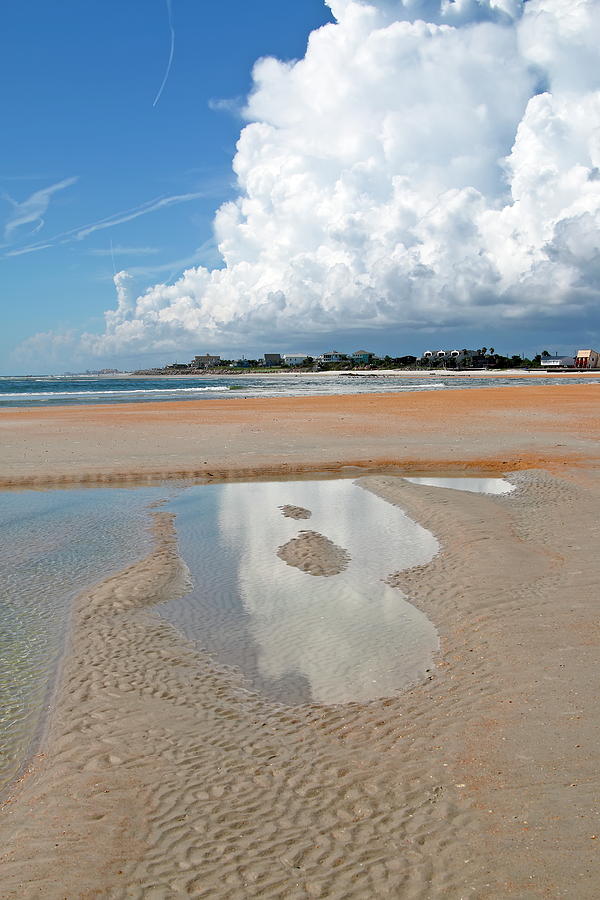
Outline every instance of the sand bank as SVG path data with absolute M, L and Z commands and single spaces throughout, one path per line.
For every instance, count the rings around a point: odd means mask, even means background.
M 315 576 L 329 577 L 340 573 L 347 567 L 350 557 L 346 550 L 338 546 L 326 537 L 314 531 L 303 530 L 295 537 L 279 548 L 277 555 L 289 565 L 298 568 L 302 571 Z
M 443 549 L 431 563 L 390 577 L 438 627 L 442 648 L 431 680 L 398 696 L 364 703 L 286 708 L 247 691 L 235 674 L 194 649 L 152 611 L 153 604 L 186 589 L 186 571 L 177 555 L 171 518 L 157 512 L 155 549 L 148 558 L 86 592 L 77 600 L 73 638 L 46 744 L 1 811 L 0 830 L 2 897 L 15 898 L 207 896 L 223 898 L 390 897 L 422 898 L 573 897 L 592 900 L 598 896 L 600 730 L 597 712 L 599 542 L 598 388 L 585 385 L 412 395 L 199 404 L 194 403 L 3 412 L 0 421 L 5 446 L 1 470 L 7 481 L 90 479 L 197 470 L 209 459 L 224 476 L 238 472 L 244 452 L 248 471 L 292 470 L 305 464 L 335 469 L 356 459 L 366 466 L 407 461 L 418 471 L 501 471 L 538 465 L 546 471 L 515 473 L 516 492 L 495 497 L 424 487 L 382 474 L 360 478 L 360 485 L 402 508 L 436 535 Z
M 437 668 L 428 682 L 394 698 L 330 706 L 281 707 L 245 690 L 234 673 L 194 650 L 153 612 L 152 604 L 186 588 L 186 572 L 176 553 L 170 516 L 156 513 L 156 549 L 146 558 L 79 597 L 73 641 L 47 743 L 1 813 L 0 836 L 3 897 L 354 897 L 461 898 L 597 896 L 599 730 L 596 707 L 598 543 L 598 484 L 581 471 L 582 486 L 542 473 L 515 475 L 518 490 L 510 496 L 492 497 L 426 488 L 383 475 L 361 479 L 361 486 L 404 508 L 436 533 L 445 548 L 430 564 L 391 577 L 438 624 L 443 642 Z
M 486 473 L 578 463 L 595 464 L 600 436 L 600 384 L 579 385 L 524 386 L 411 393 L 279 398 L 237 398 L 111 405 L 0 410 L 0 486 L 149 481 L 169 477 L 216 478 L 278 476 L 302 472 L 339 471 L 346 465 L 375 470 L 395 465 L 414 474 L 479 471 Z
M 280 508 L 284 517 L 295 519 L 309 519 L 311 516 L 311 511 L 305 508 L 288 504 L 286 504 L 280 507 Z

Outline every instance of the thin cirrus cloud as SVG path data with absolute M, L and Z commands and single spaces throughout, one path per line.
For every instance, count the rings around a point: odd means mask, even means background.
M 191 254 L 168 262 L 155 265 L 140 265 L 127 267 L 127 272 L 131 277 L 148 278 L 158 276 L 166 277 L 168 280 L 187 268 L 201 263 L 205 265 L 209 264 L 216 268 L 223 264 L 213 237 L 209 238 Z
M 148 246 L 128 246 L 116 245 L 106 248 L 94 248 L 89 250 L 88 253 L 93 256 L 105 257 L 128 256 L 145 256 L 159 254 L 159 248 Z
M 22 226 L 35 224 L 30 234 L 34 234 L 40 231 L 44 224 L 44 216 L 50 204 L 53 195 L 77 183 L 78 177 L 74 176 L 62 180 L 45 188 L 36 191 L 20 203 L 8 196 L 7 197 L 12 206 L 12 211 L 5 224 L 4 233 L 5 240 L 10 241 Z
M 5 252 L 4 256 L 17 256 L 34 252 L 54 246 L 81 240 L 98 231 L 133 220 L 141 216 L 172 206 L 198 199 L 204 196 L 203 191 L 156 198 L 141 205 L 109 216 L 95 222 L 67 230 L 43 242 L 34 243 Z
M 106 312 L 103 332 L 78 336 L 81 353 L 113 357 L 145 351 L 176 352 L 181 345 L 244 346 L 277 340 L 281 345 L 324 334 L 416 332 L 434 327 L 488 329 L 503 321 L 507 327 L 539 329 L 542 323 L 567 323 L 574 316 L 597 327 L 600 261 L 600 66 L 600 3 L 596 0 L 375 0 L 327 0 L 336 21 L 311 32 L 304 57 L 292 62 L 263 57 L 256 64 L 233 164 L 238 197 L 217 209 L 213 227 L 223 267 L 190 267 L 172 283 L 158 282 L 137 297 L 125 273 L 116 273 L 116 307 Z

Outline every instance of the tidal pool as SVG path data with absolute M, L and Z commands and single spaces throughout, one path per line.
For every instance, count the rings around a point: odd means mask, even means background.
M 41 491 L 0 492 L 0 702 L 0 791 L 18 772 L 42 723 L 44 712 L 48 705 L 54 676 L 64 642 L 70 602 L 77 593 L 138 558 L 149 544 L 147 504 L 153 498 L 165 495 L 156 489 L 139 490 L 84 489 Z
M 350 480 L 234 483 L 190 487 L 166 507 L 174 512 L 180 552 L 190 570 L 194 586 L 190 594 L 159 606 L 161 614 L 223 663 L 241 669 L 249 687 L 283 703 L 363 701 L 392 694 L 425 678 L 439 644 L 436 629 L 423 613 L 383 580 L 393 572 L 430 561 L 440 548 L 434 536 L 398 509 Z M 337 575 L 317 577 L 290 565 L 276 555 L 279 548 L 308 528 L 328 539 L 348 554 L 348 566 Z M 284 515 L 281 506 L 309 509 L 311 518 L 299 520 Z
M 471 492 L 499 495 L 509 493 L 515 490 L 515 486 L 503 478 L 452 477 L 406 477 L 405 480 L 412 483 Z
M 196 486 L 166 485 L 154 488 L 97 488 L 42 491 L 0 492 L 0 754 L 0 791 L 15 777 L 26 760 L 45 719 L 66 634 L 71 601 L 78 593 L 141 557 L 150 547 L 149 506 L 154 500 L 168 501 L 160 508 L 174 511 L 180 554 L 189 567 L 193 582 L 191 592 L 156 607 L 160 614 L 219 661 L 242 671 L 247 687 L 282 703 L 363 701 L 393 694 L 426 678 L 439 643 L 434 625 L 399 591 L 384 583 L 390 573 L 429 561 L 439 550 L 435 537 L 399 510 L 350 480 L 271 483 L 234 483 Z M 306 546 L 334 550 L 337 568 L 325 560 L 324 567 L 307 566 L 310 571 L 338 571 L 332 575 L 315 575 L 303 570 L 301 540 L 299 568 L 278 557 L 278 550 L 307 530 L 315 533 Z

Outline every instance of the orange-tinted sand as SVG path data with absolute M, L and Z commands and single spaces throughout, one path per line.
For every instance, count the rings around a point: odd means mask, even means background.
M 353 466 L 375 469 L 396 465 L 413 472 L 475 470 L 486 472 L 542 466 L 559 467 L 565 462 L 594 463 L 600 436 L 600 384 L 571 385 L 542 385 L 402 393 L 284 398 L 211 398 L 203 400 L 30 409 L 5 409 L 0 411 L 0 437 L 3 449 L 0 464 L 0 485 L 112 481 L 170 477 L 240 477 L 289 474 Z

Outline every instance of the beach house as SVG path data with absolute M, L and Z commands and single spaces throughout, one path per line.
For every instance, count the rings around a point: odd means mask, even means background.
M 280 353 L 265 353 L 263 359 L 264 357 L 264 365 L 267 367 L 272 367 L 281 366 L 282 362 L 282 358 Z
M 354 363 L 361 365 L 368 364 L 375 358 L 375 354 L 371 352 L 362 350 L 357 350 L 352 353 L 351 357 Z
M 333 350 L 322 354 L 319 358 L 322 361 L 327 363 L 340 362 L 347 357 L 346 355 L 339 352 L 340 351 Z
M 219 365 L 220 361 L 220 355 L 211 355 L 207 353 L 203 355 L 196 355 L 190 364 L 192 368 L 210 368 Z
M 556 356 L 542 357 L 541 364 L 544 367 L 554 368 L 575 367 L 575 358 L 568 356 L 562 356 L 554 355 Z
M 575 367 L 585 369 L 600 368 L 600 354 L 596 351 L 592 349 L 578 350 L 575 360 Z
M 308 358 L 309 358 L 307 354 L 297 353 L 291 353 L 289 354 L 283 354 L 283 360 L 284 364 L 290 366 L 299 366 L 303 365 Z
M 423 352 L 421 359 L 428 362 L 439 361 L 453 360 L 456 362 L 461 362 L 466 359 L 471 359 L 477 355 L 475 351 L 463 349 L 461 350 L 455 349 L 453 350 L 436 350 L 438 351 L 427 350 Z

